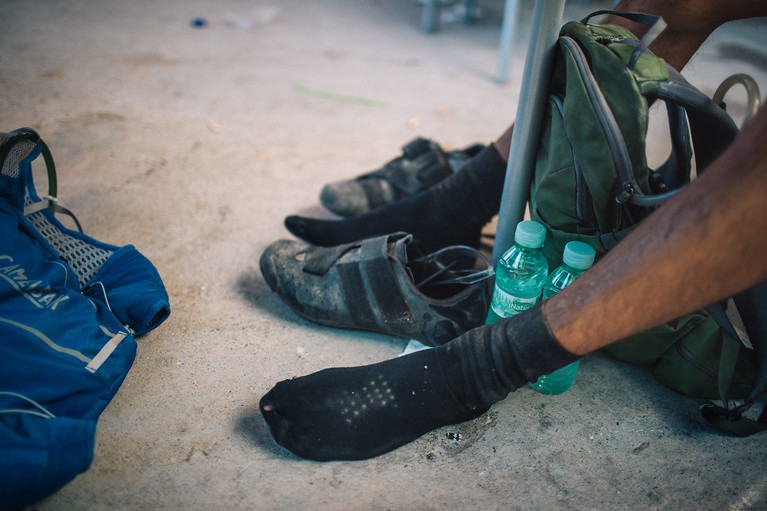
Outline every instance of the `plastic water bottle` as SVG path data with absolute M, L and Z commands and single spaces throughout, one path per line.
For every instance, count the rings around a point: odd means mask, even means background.
M 520 313 L 532 307 L 539 301 L 542 289 L 548 273 L 548 264 L 541 250 L 546 234 L 545 228 L 539 223 L 532 221 L 522 221 L 516 227 L 514 245 L 503 254 L 497 264 L 495 286 L 487 319 L 485 324 L 491 323 L 503 317 L 509 317 Z
M 586 243 L 577 241 L 570 241 L 565 247 L 563 255 L 563 264 L 550 275 L 546 281 L 542 295 L 544 300 L 556 294 L 570 284 L 594 263 L 595 251 L 593 247 Z M 535 383 L 531 383 L 532 387 L 542 393 L 549 394 L 561 394 L 570 388 L 574 380 L 580 361 L 576 361 L 549 374 L 540 377 Z

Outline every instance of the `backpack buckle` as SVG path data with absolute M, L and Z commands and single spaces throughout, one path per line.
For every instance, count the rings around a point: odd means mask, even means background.
M 626 183 L 620 193 L 616 195 L 615 199 L 618 204 L 622 205 L 629 201 L 634 194 L 634 188 L 630 183 Z
M 737 410 L 724 408 L 724 407 L 710 403 L 699 405 L 699 409 L 702 415 L 707 418 L 717 418 L 726 421 L 737 421 L 742 419 L 742 413 Z

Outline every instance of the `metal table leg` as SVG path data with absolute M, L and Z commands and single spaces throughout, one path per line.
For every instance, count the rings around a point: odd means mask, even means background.
M 506 249 L 512 245 L 516 224 L 523 219 L 529 191 L 529 187 L 540 135 L 542 116 L 544 110 L 556 42 L 563 16 L 565 0 L 536 0 L 532 20 L 530 41 L 528 47 L 519 100 L 499 214 L 498 224 L 493 251 L 493 264 L 495 264 Z
M 439 7 L 437 3 L 440 0 L 428 0 L 424 3 L 421 20 L 421 30 L 425 33 L 435 33 L 438 29 L 438 15 Z
M 511 56 L 511 51 L 512 39 L 514 31 L 517 26 L 518 10 L 518 0 L 506 0 L 504 7 L 499 48 L 499 54 L 496 81 L 502 84 L 507 82 L 509 63 Z

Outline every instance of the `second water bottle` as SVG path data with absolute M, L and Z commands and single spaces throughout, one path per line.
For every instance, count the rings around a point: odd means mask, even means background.
M 548 277 L 544 286 L 542 296 L 544 300 L 553 296 L 569 285 L 594 263 L 595 251 L 593 247 L 583 242 L 577 241 L 567 242 L 563 255 L 563 264 Z M 580 362 L 576 361 L 549 374 L 540 377 L 535 383 L 531 383 L 532 387 L 542 393 L 549 394 L 560 394 L 568 390 L 572 384 Z

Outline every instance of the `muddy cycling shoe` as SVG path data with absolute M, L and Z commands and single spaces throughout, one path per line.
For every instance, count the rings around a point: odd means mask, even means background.
M 468 160 L 481 151 L 484 146 L 480 144 L 473 145 L 462 150 L 446 152 L 435 142 L 422 138 L 416 138 L 402 147 L 402 155 L 388 162 L 381 168 L 349 180 L 337 181 L 324 186 L 320 195 L 320 202 L 329 210 L 344 217 L 355 216 L 366 213 L 381 206 L 418 193 L 444 179 L 464 166 Z
M 290 240 L 278 241 L 267 247 L 260 259 L 261 272 L 269 286 L 299 315 L 311 321 L 328 326 L 377 332 L 420 341 L 425 344 L 435 346 L 449 341 L 462 333 L 483 323 L 487 314 L 493 286 L 493 270 L 486 257 L 475 249 L 459 246 L 448 247 L 432 254 L 425 254 L 412 235 L 396 233 L 333 247 L 317 247 Z

